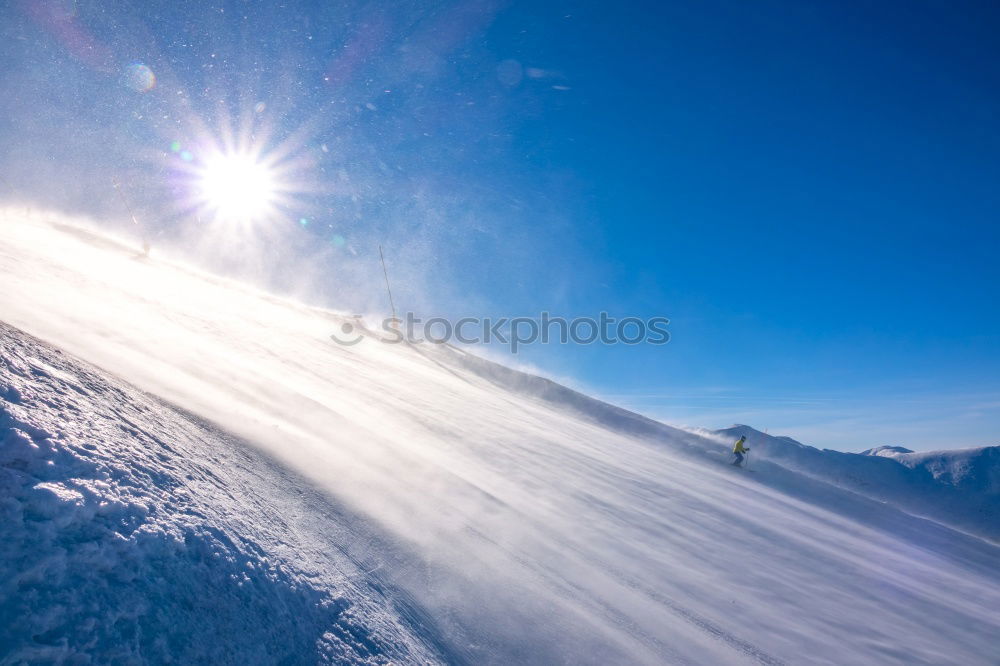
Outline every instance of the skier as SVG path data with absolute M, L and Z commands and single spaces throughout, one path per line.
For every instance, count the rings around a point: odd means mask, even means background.
M 743 447 L 747 437 L 744 435 L 737 440 L 733 448 L 733 452 L 736 456 L 736 460 L 732 464 L 736 466 L 741 466 L 744 459 L 744 453 L 751 450 L 747 447 Z

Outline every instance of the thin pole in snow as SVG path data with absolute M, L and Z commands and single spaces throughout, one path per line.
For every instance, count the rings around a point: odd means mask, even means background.
M 380 258 L 382 266 L 392 313 L 392 317 L 393 325 L 396 326 L 398 322 L 388 277 L 381 244 L 379 244 L 379 248 Z
M 150 247 L 148 242 L 136 217 L 131 206 L 128 201 L 120 184 L 116 179 L 112 178 L 112 183 L 115 189 L 118 193 L 135 226 L 139 232 L 142 239 L 144 254 L 148 256 Z
M 138 229 L 139 224 L 135 215 L 127 199 L 124 194 L 118 181 L 112 178 L 112 183 L 115 189 L 118 193 L 134 224 Z

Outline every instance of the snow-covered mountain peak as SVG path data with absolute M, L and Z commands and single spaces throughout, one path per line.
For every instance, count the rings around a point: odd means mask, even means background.
M 897 454 L 913 453 L 913 451 L 904 447 L 887 445 L 883 445 L 862 451 L 859 455 L 884 456 L 892 457 Z

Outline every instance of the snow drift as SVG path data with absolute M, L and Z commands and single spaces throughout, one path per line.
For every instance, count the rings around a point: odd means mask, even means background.
M 148 633 L 169 617 L 206 647 L 215 635 L 222 661 L 379 660 L 467 663 L 992 663 L 999 605 L 997 545 L 955 529 L 954 515 L 919 518 L 908 504 L 846 489 L 830 477 L 766 453 L 773 443 L 752 433 L 756 472 L 725 466 L 727 443 L 720 436 L 678 430 L 448 347 L 384 345 L 372 336 L 349 348 L 328 339 L 344 316 L 282 299 L 160 259 L 144 259 L 125 244 L 79 228 L 7 215 L 0 226 L 0 319 L 102 369 L 98 371 L 4 327 L 3 443 L 5 510 L 26 540 L 3 552 L 3 612 L 21 622 L 4 637 L 9 655 L 49 649 L 104 659 L 123 640 L 138 660 L 155 661 L 177 644 L 149 648 Z M 232 631 L 270 622 L 277 627 L 253 654 Z M 214 592 L 210 608 L 190 600 L 202 578 Z M 64 576 L 31 576 L 31 563 L 44 560 Z M 119 629 L 112 608 L 133 608 Z M 301 614 L 304 626 L 285 633 L 281 626 Z M 854 456 L 914 470 L 888 457 Z M 101 502 L 123 521 L 102 519 Z

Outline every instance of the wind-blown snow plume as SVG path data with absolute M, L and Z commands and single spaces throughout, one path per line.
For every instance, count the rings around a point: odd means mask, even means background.
M 0 318 L 213 423 L 303 476 L 352 516 L 369 541 L 383 589 L 418 604 L 428 639 L 453 660 L 474 663 L 793 663 L 932 662 L 990 663 L 999 602 L 996 546 L 780 466 L 762 464 L 755 475 L 725 466 L 725 449 L 712 441 L 603 404 L 549 382 L 510 371 L 448 348 L 382 344 L 373 335 L 351 348 L 334 344 L 328 335 L 346 320 L 335 313 L 294 303 L 163 260 L 143 258 L 127 246 L 79 228 L 6 217 L 0 227 Z

